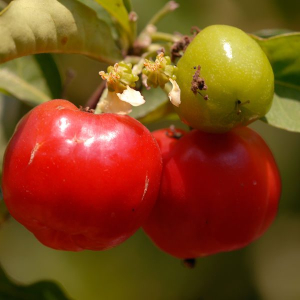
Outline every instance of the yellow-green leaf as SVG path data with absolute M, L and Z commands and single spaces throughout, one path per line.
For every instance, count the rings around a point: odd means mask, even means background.
M 275 127 L 283 129 L 294 132 L 300 132 L 300 108 L 299 101 L 294 99 L 286 98 L 282 98 L 275 94 L 273 99 L 273 103 L 271 109 L 268 114 L 261 120 Z
M 130 36 L 131 32 L 129 20 L 129 16 L 125 6 L 123 2 L 123 0 L 94 0 L 97 2 L 112 15 L 125 30 Z
M 71 53 L 82 54 L 98 60 L 113 63 L 122 59 L 121 51 L 117 47 L 112 37 L 110 29 L 104 21 L 99 19 L 94 11 L 85 5 L 77 1 L 71 0 L 14 0 L 0 14 L 0 63 L 22 56 L 39 53 Z
M 60 82 L 58 79 L 59 74 L 55 70 L 55 66 L 51 66 L 51 62 L 45 62 L 41 63 L 42 58 L 37 59 L 35 56 L 27 56 L 5 63 L 0 66 L 0 91 L 6 94 L 11 95 L 17 99 L 22 101 L 31 106 L 37 105 L 41 103 L 52 99 L 55 86 L 51 87 L 53 85 L 58 85 L 57 93 L 59 93 L 59 89 L 61 89 Z M 52 82 L 50 77 L 52 73 L 56 77 L 56 81 Z

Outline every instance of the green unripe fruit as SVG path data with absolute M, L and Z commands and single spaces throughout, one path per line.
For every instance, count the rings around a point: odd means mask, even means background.
M 258 44 L 253 39 L 240 29 L 224 25 L 213 25 L 204 29 L 195 37 L 187 48 L 183 56 L 178 63 L 177 82 L 181 90 L 181 103 L 176 110 L 183 122 L 194 128 L 209 132 L 225 132 L 235 127 L 245 126 L 266 114 L 271 107 L 274 90 L 274 75 L 267 57 Z

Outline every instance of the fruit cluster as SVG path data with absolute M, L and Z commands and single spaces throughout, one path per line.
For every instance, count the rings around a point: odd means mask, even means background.
M 36 107 L 20 121 L 5 153 L 2 184 L 4 199 L 12 216 L 30 230 L 43 244 L 56 249 L 76 251 L 87 249 L 102 250 L 116 246 L 132 235 L 141 226 L 158 247 L 176 257 L 184 259 L 193 258 L 236 249 L 243 247 L 262 235 L 269 226 L 276 215 L 281 187 L 278 169 L 269 148 L 258 134 L 244 126 L 264 115 L 270 107 L 273 94 L 274 77 L 269 62 L 260 48 L 250 37 L 238 29 L 226 26 L 211 26 L 200 32 L 189 45 L 179 63 L 175 81 L 174 68 L 167 66 L 163 73 L 166 83 L 170 79 L 181 92 L 180 102 L 176 102 L 176 110 L 183 121 L 195 129 L 188 132 L 174 128 L 155 131 L 153 135 L 140 123 L 129 116 L 110 113 L 95 114 L 91 111 L 79 109 L 66 100 L 53 100 Z M 123 81 L 122 89 L 116 89 L 115 78 L 120 77 L 116 66 L 114 76 L 102 72 L 102 77 L 111 79 L 110 98 L 115 100 L 114 108 L 119 107 L 118 100 L 134 94 Z M 161 69 L 149 64 L 148 84 L 155 82 Z M 132 86 L 137 79 L 122 65 L 126 72 L 123 78 L 129 78 Z M 158 63 L 166 65 L 164 58 L 160 54 Z M 104 108 L 108 110 L 112 102 L 106 101 Z M 116 98 L 115 92 L 123 92 L 120 99 Z

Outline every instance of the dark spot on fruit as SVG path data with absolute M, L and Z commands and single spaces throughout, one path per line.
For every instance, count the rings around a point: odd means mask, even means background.
M 134 210 L 136 209 L 132 208 L 132 212 L 136 211 Z
M 174 125 L 170 125 L 169 129 L 166 132 L 166 136 L 171 137 L 169 138 L 180 139 L 182 137 L 182 133 L 177 130 L 176 129 Z
M 65 45 L 67 43 L 68 39 L 68 37 L 62 37 L 61 42 L 62 45 Z
M 186 267 L 191 269 L 195 267 L 196 265 L 196 259 L 194 258 L 188 258 L 183 260 L 183 265 Z
M 239 113 L 240 115 L 242 111 L 241 108 L 243 105 L 251 103 L 250 102 L 250 100 L 244 101 L 246 102 L 242 102 L 239 100 L 237 100 L 235 104 L 236 113 L 239 115 Z
M 88 108 L 90 107 L 85 107 L 79 106 L 79 110 L 84 112 L 93 113 L 96 111 L 93 109 Z

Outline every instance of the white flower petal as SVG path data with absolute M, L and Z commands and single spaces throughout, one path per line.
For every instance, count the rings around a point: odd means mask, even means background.
M 171 102 L 171 103 L 177 107 L 179 107 L 179 106 L 181 102 L 180 97 L 180 93 L 181 91 L 176 81 L 172 79 L 169 79 L 173 86 L 171 91 L 168 95 Z
M 128 114 L 132 111 L 131 106 L 132 105 L 128 103 L 120 100 L 116 93 L 108 91 L 107 96 L 101 100 L 98 104 L 100 111 L 104 113 L 114 113 L 123 115 Z
M 129 103 L 133 106 L 139 106 L 145 103 L 145 101 L 143 97 L 140 92 L 133 89 L 128 86 L 127 85 L 127 89 L 122 92 L 124 93 L 117 93 L 117 95 L 119 98 L 121 100 L 125 102 Z

